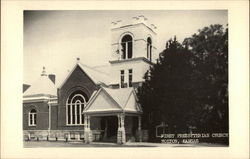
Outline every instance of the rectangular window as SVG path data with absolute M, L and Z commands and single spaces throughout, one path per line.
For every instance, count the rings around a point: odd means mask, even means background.
M 122 59 L 126 59 L 126 49 L 127 49 L 126 45 L 127 47 L 126 43 L 122 42 L 124 43 L 121 43 L 122 47 L 121 49 L 122 55 Z
M 128 56 L 128 58 L 132 58 L 132 48 L 133 50 L 132 46 L 133 48 L 132 41 L 131 41 L 129 42 L 128 42 L 127 46 L 128 46 L 127 50 Z
M 84 124 L 84 114 L 81 114 L 81 124 Z M 82 112 L 84 108 L 84 104 L 81 104 L 81 112 Z
M 132 76 L 133 70 L 131 69 L 129 69 L 129 79 L 128 77 L 129 81 L 129 87 L 132 87 Z
M 33 124 L 36 125 L 36 118 L 37 114 L 32 114 L 34 115 L 34 119 Z
M 125 87 L 124 82 L 124 70 L 121 70 L 121 78 L 120 76 L 121 80 L 121 84 L 120 82 L 121 85 L 121 88 L 124 88 Z
M 77 115 L 76 113 L 77 118 L 75 119 L 77 119 L 76 124 L 80 124 L 80 104 L 77 104 Z
M 69 125 L 82 125 L 84 122 L 84 115 L 82 113 L 83 107 L 84 109 L 84 104 L 78 103 L 74 103 L 72 104 L 67 104 L 66 115 L 67 113 L 67 120 L 66 124 Z
M 28 124 L 32 126 L 33 124 L 33 114 L 30 114 L 30 124 Z
M 72 108 L 72 122 L 70 123 L 75 124 L 75 105 L 73 105 Z
M 67 106 L 67 111 L 68 115 L 67 113 L 68 117 L 67 115 L 68 123 L 69 124 L 71 124 L 71 112 L 70 107 L 72 106 L 68 105 Z
M 31 126 L 36 126 L 37 122 L 37 114 L 35 110 L 31 110 L 31 112 L 29 112 L 28 119 L 28 125 Z

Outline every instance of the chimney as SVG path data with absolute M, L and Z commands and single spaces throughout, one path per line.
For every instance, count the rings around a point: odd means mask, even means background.
M 55 74 L 49 74 L 48 76 L 51 81 L 55 84 L 55 80 L 56 78 Z

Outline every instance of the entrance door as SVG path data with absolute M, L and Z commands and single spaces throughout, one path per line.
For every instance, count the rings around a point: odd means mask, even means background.
M 101 127 L 103 131 L 104 129 L 104 136 L 103 141 L 110 142 L 116 142 L 117 138 L 118 122 L 118 120 L 116 116 L 110 116 L 106 117 L 103 117 L 101 121 Z
M 108 120 L 107 124 L 108 122 L 107 129 L 107 137 L 110 137 L 115 136 L 116 138 L 117 134 L 118 125 L 118 121 L 117 117 L 113 116 L 109 117 L 108 116 Z

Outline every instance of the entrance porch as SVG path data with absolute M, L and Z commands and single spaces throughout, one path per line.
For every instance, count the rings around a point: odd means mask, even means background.
M 116 113 L 114 114 L 97 114 L 85 115 L 84 134 L 84 141 L 87 143 L 98 141 L 103 142 L 115 142 L 121 144 L 123 144 L 129 141 L 133 142 L 136 141 L 142 142 L 141 131 L 141 116 L 137 114 Z M 95 119 L 100 118 L 99 123 L 100 127 L 96 129 L 95 128 L 97 127 L 90 125 L 93 124 L 97 125 L 96 121 Z M 95 121 L 92 124 L 91 121 Z
M 85 142 L 88 143 L 99 140 L 100 141 L 109 141 L 116 142 L 122 144 L 128 141 L 141 141 L 141 117 L 142 111 L 140 106 L 138 105 L 136 95 L 133 88 L 114 89 L 101 87 L 98 91 L 93 94 L 83 111 L 84 117 L 84 134 Z M 99 121 L 95 120 L 99 117 Z

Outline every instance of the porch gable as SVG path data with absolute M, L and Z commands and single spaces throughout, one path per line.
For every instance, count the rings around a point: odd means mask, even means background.
M 83 113 L 100 112 L 107 112 L 112 111 L 110 112 L 117 111 L 122 111 L 122 109 L 116 101 L 102 88 L 100 88 L 100 90 L 96 92 L 96 94 L 92 96 L 87 106 L 84 110 Z

